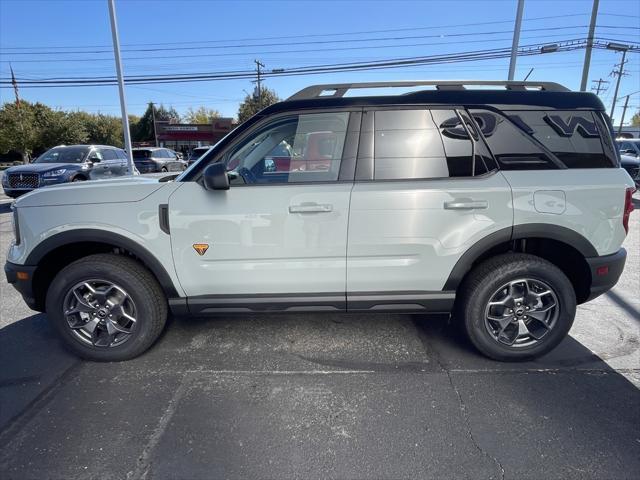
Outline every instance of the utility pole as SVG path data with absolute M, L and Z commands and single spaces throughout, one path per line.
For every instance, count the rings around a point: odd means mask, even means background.
M 596 95 L 599 95 L 601 91 L 604 91 L 605 89 L 602 85 L 606 85 L 610 82 L 604 80 L 601 78 L 597 80 L 592 80 L 592 84 L 597 82 L 597 86 L 592 86 L 591 91 L 595 91 Z
M 124 84 L 121 60 L 120 52 L 120 48 L 115 7 L 114 0 L 107 0 L 109 8 L 112 37 L 118 84 L 121 110 L 123 131 L 124 135 L 125 147 L 128 159 L 128 174 L 133 176 L 135 169 L 132 154 L 132 146 L 127 113 L 126 106 Z
M 621 118 L 618 130 L 618 136 L 620 136 L 622 130 L 623 124 L 627 109 L 630 95 L 627 95 L 625 101 Z
M 533 66 L 524 78 L 523 81 L 526 81 L 533 72 L 534 70 Z
M 509 67 L 508 80 L 511 81 L 514 79 L 516 65 L 517 53 L 519 42 L 522 19 L 524 6 L 524 0 L 518 0 L 516 19 L 514 28 L 514 32 L 512 44 L 511 54 Z
M 612 73 L 613 76 L 617 76 L 617 79 L 612 102 L 611 110 L 609 115 L 613 122 L 613 116 L 619 88 L 621 79 L 624 74 L 624 66 L 626 62 L 626 56 L 627 50 L 626 48 L 622 50 L 623 53 L 621 62 L 617 71 L 614 70 Z
M 257 90 L 258 110 L 262 110 L 261 81 L 261 68 L 265 67 L 266 66 L 259 61 L 258 59 L 254 60 L 256 66 L 257 78 L 256 82 Z
M 18 84 L 13 71 L 11 64 L 10 63 L 10 68 L 12 85 L 14 90 L 16 107 L 18 114 L 18 120 L 19 122 L 22 140 L 22 159 L 24 164 L 29 163 L 29 157 L 26 151 L 25 139 L 21 105 L 20 101 L 18 88 Z
M 593 0 L 593 3 L 591 17 L 585 53 L 580 91 L 586 91 L 588 77 L 590 66 L 592 50 L 598 10 L 599 4 L 599 0 Z
M 153 131 L 154 137 L 154 143 L 155 147 L 158 147 L 158 140 L 156 126 L 155 110 L 155 106 L 153 102 L 150 102 L 151 109 L 152 113 Z

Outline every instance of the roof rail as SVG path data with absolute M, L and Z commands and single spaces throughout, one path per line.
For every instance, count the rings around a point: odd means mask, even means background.
M 445 80 L 443 81 L 432 80 L 428 81 L 399 81 L 331 84 L 315 85 L 307 87 L 299 91 L 286 100 L 298 100 L 318 98 L 334 98 L 343 97 L 349 90 L 358 89 L 400 87 L 429 86 L 433 86 L 438 90 L 466 90 L 465 86 L 503 86 L 506 90 L 517 91 L 522 91 L 534 89 L 544 91 L 566 92 L 571 90 L 555 82 L 514 81 L 457 80 Z

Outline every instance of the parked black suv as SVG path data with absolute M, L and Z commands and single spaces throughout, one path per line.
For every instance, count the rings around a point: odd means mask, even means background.
M 2 178 L 2 186 L 6 195 L 14 198 L 43 186 L 69 182 L 106 178 L 127 174 L 127 157 L 124 150 L 111 146 L 97 145 L 71 145 L 69 146 L 57 146 L 45 152 L 30 164 L 14 166 L 6 170 Z
M 179 159 L 174 151 L 165 148 L 149 147 L 147 148 L 135 148 L 132 150 L 134 163 L 137 169 L 142 173 L 177 171 L 183 171 L 186 167 L 185 163 Z

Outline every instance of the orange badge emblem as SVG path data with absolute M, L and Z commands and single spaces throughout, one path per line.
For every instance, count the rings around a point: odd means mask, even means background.
M 203 243 L 195 243 L 197 244 L 193 244 L 193 247 L 197 253 L 201 256 L 205 254 L 209 247 L 209 244 Z

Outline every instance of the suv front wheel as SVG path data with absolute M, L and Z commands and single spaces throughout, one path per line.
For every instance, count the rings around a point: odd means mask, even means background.
M 483 354 L 493 359 L 503 361 L 520 361 L 533 359 L 547 353 L 559 344 L 571 328 L 576 313 L 576 299 L 572 284 L 563 272 L 553 264 L 535 255 L 513 253 L 501 255 L 490 259 L 477 266 L 464 281 L 461 290 L 457 313 L 467 335 L 475 347 Z
M 46 308 L 48 317 L 68 347 L 83 358 L 96 361 L 117 361 L 131 359 L 141 354 L 155 342 L 164 328 L 167 316 L 167 302 L 161 287 L 148 270 L 131 258 L 113 254 L 98 254 L 86 257 L 72 263 L 59 272 L 54 279 L 47 293 Z

